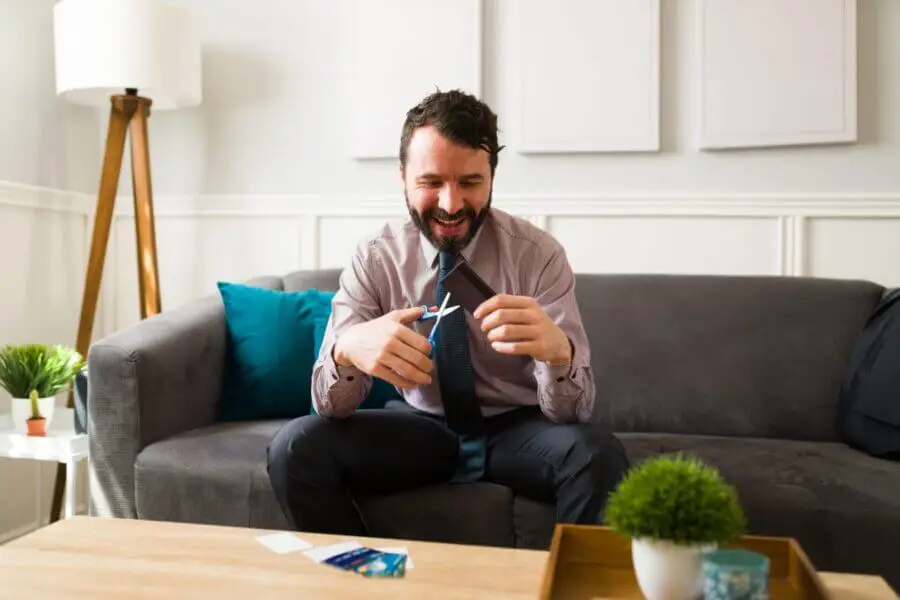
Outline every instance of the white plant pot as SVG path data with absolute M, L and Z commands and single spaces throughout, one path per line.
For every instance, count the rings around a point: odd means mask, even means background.
M 641 590 L 647 600 L 695 600 L 702 597 L 704 580 L 702 565 L 702 557 L 706 553 L 716 549 L 716 544 L 681 545 L 665 540 L 632 539 L 632 558 L 636 577 Z
M 11 414 L 15 430 L 23 434 L 28 434 L 27 421 L 31 416 L 31 402 L 29 398 L 12 398 Z M 56 396 L 38 399 L 38 406 L 41 416 L 45 418 L 46 422 L 45 426 L 49 429 L 53 417 L 56 404 Z

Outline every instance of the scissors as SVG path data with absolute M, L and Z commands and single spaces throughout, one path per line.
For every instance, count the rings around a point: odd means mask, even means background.
M 435 324 L 428 338 L 428 341 L 431 346 L 431 350 L 429 354 L 429 358 L 433 358 L 435 349 L 434 340 L 439 325 L 443 316 L 451 313 L 458 309 L 460 305 L 455 305 L 447 309 L 446 306 L 451 294 L 448 292 L 437 312 L 433 312 L 429 311 L 427 306 L 423 306 L 424 311 L 423 315 L 418 318 L 419 321 L 422 321 L 433 318 L 437 318 Z

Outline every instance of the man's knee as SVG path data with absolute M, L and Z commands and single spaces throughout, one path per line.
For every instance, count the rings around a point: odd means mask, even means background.
M 600 487 L 608 487 L 613 486 L 622 478 L 629 467 L 629 461 L 624 447 L 616 436 L 592 423 L 582 423 L 566 426 L 569 448 L 566 459 L 570 462 L 569 468 L 585 472 L 594 479 L 596 484 Z
M 289 471 L 295 471 L 303 463 L 316 464 L 316 457 L 320 458 L 326 453 L 323 448 L 329 435 L 328 431 L 331 427 L 329 420 L 317 415 L 308 415 L 290 420 L 279 429 L 267 447 L 267 469 L 270 479 L 275 487 L 283 486 Z M 307 458 L 313 459 L 306 462 Z

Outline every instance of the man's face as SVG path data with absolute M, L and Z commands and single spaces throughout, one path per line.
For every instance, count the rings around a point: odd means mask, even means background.
M 467 245 L 481 225 L 490 207 L 492 183 L 488 153 L 484 150 L 457 145 L 439 134 L 436 128 L 428 126 L 416 130 L 409 142 L 405 172 L 401 165 L 401 172 L 408 209 L 413 220 L 431 243 L 439 250 L 457 252 Z

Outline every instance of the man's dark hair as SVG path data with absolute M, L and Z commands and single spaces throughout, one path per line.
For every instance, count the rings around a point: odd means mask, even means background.
M 497 117 L 487 105 L 473 96 L 459 90 L 453 90 L 445 92 L 439 90 L 427 96 L 418 104 L 408 111 L 402 129 L 399 157 L 402 167 L 406 167 L 408 145 L 416 128 L 432 125 L 444 136 L 458 144 L 477 149 L 483 149 L 488 152 L 491 171 L 493 176 L 498 160 L 498 155 L 503 146 L 498 146 L 498 136 Z

